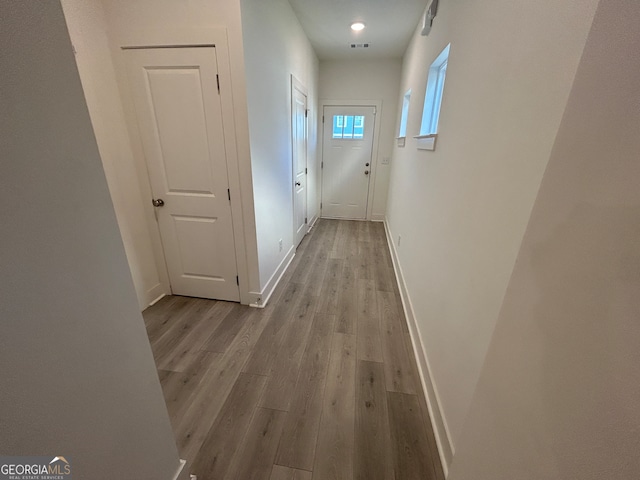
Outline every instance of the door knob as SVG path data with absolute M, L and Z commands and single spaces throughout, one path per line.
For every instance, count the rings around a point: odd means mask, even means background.
M 368 169 L 367 171 L 366 169 L 364 172 L 365 175 L 368 175 L 369 173 Z
M 152 205 L 155 207 L 161 207 L 165 204 L 163 200 L 159 198 L 160 199 L 152 199 Z
M 297 186 L 301 186 L 301 183 L 299 182 L 295 182 L 296 187 Z

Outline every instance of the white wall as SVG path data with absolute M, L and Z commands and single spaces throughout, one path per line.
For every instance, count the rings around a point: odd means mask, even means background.
M 375 145 L 373 154 L 376 171 L 375 182 L 371 187 L 370 198 L 373 203 L 372 214 L 372 220 L 382 220 L 386 210 L 390 168 L 389 162 L 383 163 L 384 158 L 391 159 L 397 133 L 396 128 L 396 120 L 398 104 L 398 95 L 402 70 L 402 59 L 378 59 L 357 61 L 343 60 L 325 60 L 320 63 L 319 95 L 321 100 L 357 101 L 376 100 L 383 102 L 381 111 L 377 113 L 376 121 L 381 122 L 379 138 Z
M 247 94 L 256 222 L 260 268 L 260 285 L 267 295 L 273 284 L 274 276 L 293 247 L 293 188 L 291 122 L 291 73 L 308 89 L 309 126 L 308 157 L 308 217 L 310 222 L 317 215 L 319 204 L 317 189 L 316 133 L 317 129 L 317 88 L 318 60 L 299 22 L 287 0 L 242 0 L 242 26 L 247 84 Z M 279 251 L 279 239 L 283 239 L 283 250 Z
M 70 36 L 76 52 L 76 60 L 100 154 L 102 160 L 133 280 L 136 289 L 139 306 L 142 310 L 163 293 L 169 292 L 168 278 L 163 264 L 157 266 L 153 248 L 160 249 L 158 235 L 152 210 L 143 208 L 146 198 L 142 198 L 140 184 L 120 96 L 107 35 L 108 28 L 101 3 L 97 1 L 79 0 L 61 0 Z
M 402 83 L 396 98 L 412 88 L 406 147 L 394 149 L 387 216 L 422 343 L 421 347 L 429 364 L 435 392 L 431 393 L 431 404 L 444 420 L 436 427 L 448 462 L 458 444 L 521 241 L 555 139 L 596 6 L 596 0 L 517 2 L 509 0 L 454 0 L 441 3 L 435 24 L 428 38 L 415 34 L 404 57 Z M 436 151 L 416 151 L 414 136 L 419 132 L 428 66 L 450 41 L 451 48 Z
M 640 50 L 640 4 L 632 0 L 601 0 L 569 100 L 497 323 L 496 329 L 451 469 L 450 479 L 571 480 L 603 479 L 618 480 L 640 478 L 640 458 L 638 448 L 640 425 L 640 322 L 640 188 L 640 135 L 640 71 L 636 62 L 630 61 Z
M 173 479 L 180 463 L 146 332 L 138 307 L 123 247 L 62 12 L 59 2 L 3 2 L 0 67 L 0 221 L 0 271 L 4 282 L 0 292 L 0 360 L 2 429 L 0 451 L 5 455 L 64 455 L 71 460 L 74 477 L 95 479 L 134 478 Z
M 168 281 L 153 210 L 148 201 L 151 196 L 143 153 L 136 127 L 121 46 L 141 31 L 188 31 L 200 28 L 221 27 L 226 28 L 229 47 L 233 101 L 243 209 L 246 272 L 240 271 L 241 288 L 250 292 L 249 301 L 261 296 L 272 286 L 293 243 L 293 223 L 291 190 L 290 73 L 294 74 L 309 90 L 309 206 L 308 217 L 311 222 L 318 212 L 316 145 L 317 74 L 318 61 L 288 2 L 242 2 L 243 16 L 241 20 L 240 2 L 197 0 L 177 3 L 170 0 L 141 0 L 134 2 L 122 0 L 63 0 L 71 33 L 78 52 L 77 58 L 94 127 L 103 158 L 142 309 L 157 296 L 158 291 L 168 292 Z M 250 144 L 247 102 L 249 97 L 252 127 Z M 282 237 L 284 249 L 279 252 L 279 241 Z M 243 30 L 248 49 L 243 49 Z M 126 123 L 132 135 L 127 138 Z

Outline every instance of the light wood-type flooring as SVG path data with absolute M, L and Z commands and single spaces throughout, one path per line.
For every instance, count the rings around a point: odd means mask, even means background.
M 256 309 L 233 303 L 175 296 L 166 297 L 143 313 L 181 459 L 187 459 L 187 469 L 200 480 L 234 479 L 309 480 L 353 479 L 366 480 L 442 480 L 443 476 L 396 283 L 383 225 L 378 223 L 320 219 L 301 244 L 294 259 L 265 309 Z

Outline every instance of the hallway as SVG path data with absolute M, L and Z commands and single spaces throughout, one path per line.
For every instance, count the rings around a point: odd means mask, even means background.
M 200 480 L 257 478 L 264 479 L 444 479 L 394 276 L 382 223 L 320 220 L 303 241 L 293 261 L 265 309 L 256 309 L 232 303 L 182 297 L 166 297 L 143 313 L 180 455 L 187 463 L 188 470 Z

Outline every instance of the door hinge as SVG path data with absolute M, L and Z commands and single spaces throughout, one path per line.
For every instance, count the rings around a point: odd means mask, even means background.
M 323 114 L 322 119 L 322 123 L 326 122 L 325 121 L 325 117 Z
M 305 168 L 305 174 L 308 174 L 308 170 L 309 169 Z
M 306 109 L 305 110 L 305 118 L 309 117 L 308 116 L 308 111 L 310 110 Z
M 239 287 L 239 276 L 236 276 L 237 287 L 238 285 Z
M 323 168 L 323 166 L 324 162 L 322 160 L 321 164 L 321 168 Z
M 228 197 L 229 201 L 231 200 L 230 193 L 230 189 L 227 189 L 228 193 Z
M 320 204 L 320 208 L 322 209 L 322 201 Z
M 220 87 L 219 74 L 216 74 L 217 89 L 219 94 L 220 94 Z
M 307 217 L 305 217 L 305 224 L 309 223 L 308 222 Z

